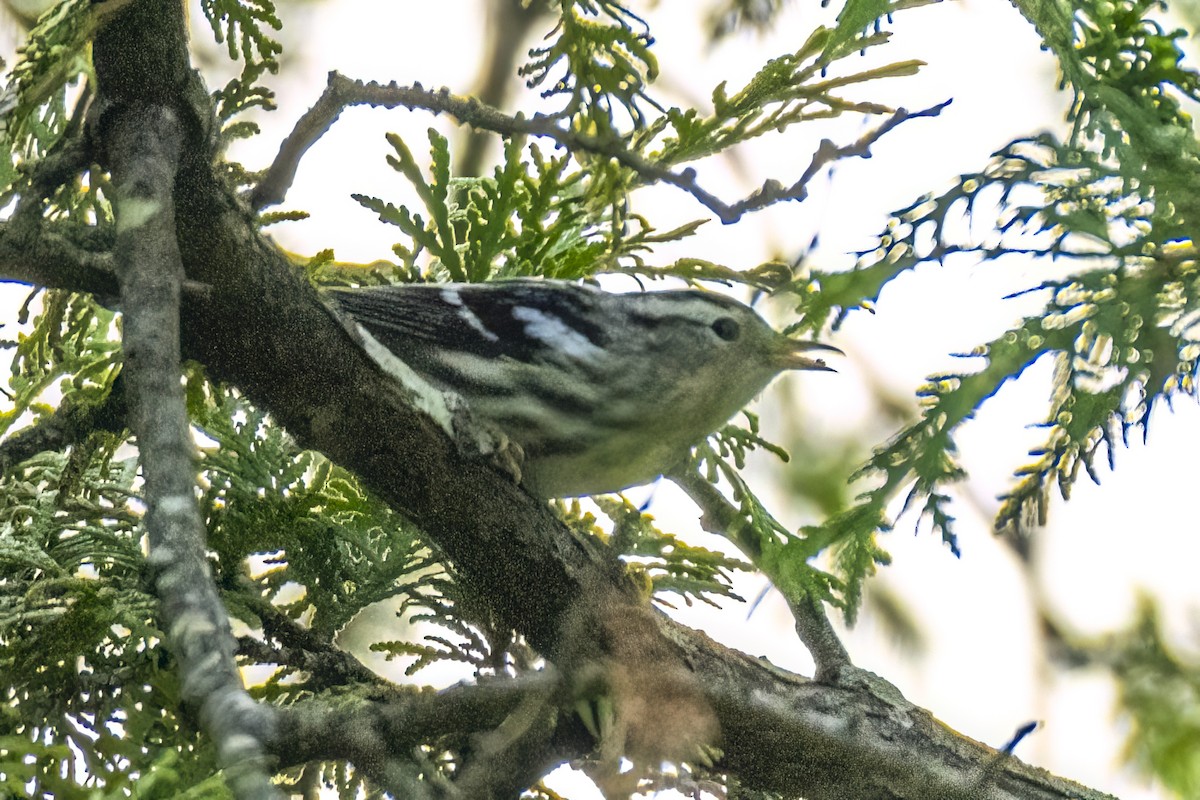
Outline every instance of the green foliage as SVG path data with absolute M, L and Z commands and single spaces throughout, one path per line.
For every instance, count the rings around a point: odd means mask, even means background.
M 229 58 L 242 61 L 247 69 L 263 68 L 274 74 L 278 69 L 278 57 L 282 51 L 282 46 L 266 29 L 277 31 L 282 28 L 282 23 L 277 15 L 276 5 L 270 0 L 201 0 L 201 9 L 217 42 L 226 44 Z
M 158 644 L 164 636 L 154 622 L 155 602 L 146 589 L 135 486 L 136 464 L 131 458 L 115 459 L 119 437 L 95 437 L 68 453 L 43 453 L 6 475 L 0 488 L 0 680 L 5 696 L 5 711 L 0 723 L 0 771 L 19 786 L 34 788 L 27 796 L 90 797 L 86 787 L 102 785 L 114 792 L 138 782 L 128 769 L 134 763 L 152 771 L 168 766 L 166 752 L 193 751 L 197 733 L 177 714 L 179 695 L 176 677 Z M 171 763 L 177 785 L 192 786 L 213 772 L 212 755 L 205 751 Z M 167 797 L 172 793 L 155 792 L 147 796 Z
M 1164 30 L 1150 0 L 1019 5 L 1039 28 L 1074 96 L 1069 133 L 1013 141 L 980 170 L 900 210 L 852 272 L 794 272 L 777 261 L 746 269 L 689 256 L 655 265 L 655 247 L 688 238 L 704 220 L 661 231 L 630 200 L 633 190 L 668 178 L 690 192 L 695 173 L 671 169 L 728 153 L 758 137 L 845 114 L 879 117 L 892 109 L 860 97 L 873 80 L 913 75 L 922 64 L 910 59 L 863 69 L 850 60 L 889 42 L 881 20 L 920 1 L 849 0 L 832 27 L 817 27 L 795 51 L 771 59 L 741 88 L 714 87 L 710 109 L 668 107 L 652 91 L 659 68 L 645 21 L 609 0 L 560 0 L 558 24 L 522 71 L 550 105 L 561 148 L 551 153 L 525 135 L 506 136 L 502 162 L 487 177 L 455 178 L 448 139 L 430 130 L 427 161 L 393 135 L 389 163 L 417 195 L 419 209 L 358 194 L 358 201 L 401 232 L 394 263 L 351 269 L 324 250 L 302 264 L 313 283 L 472 280 L 531 275 L 578 280 L 604 271 L 788 292 L 797 304 L 788 332 L 817 333 L 885 300 L 889 282 L 923 264 L 1042 257 L 1057 263 L 1035 287 L 1045 306 L 963 356 L 962 368 L 934 375 L 918 390 L 919 416 L 875 450 L 859 473 L 861 494 L 820 523 L 789 530 L 756 497 L 741 472 L 752 449 L 788 457 L 760 433 L 757 419 L 726 428 L 696 448 L 688 468 L 706 484 L 728 489 L 705 513 L 789 599 L 817 598 L 856 616 L 866 579 L 890 559 L 880 539 L 908 511 L 958 553 L 951 498 L 964 473 L 957 457 L 955 434 L 1000 388 L 1043 358 L 1056 366 L 1040 444 L 1018 473 L 996 520 L 1007 527 L 1044 517 L 1054 487 L 1065 497 L 1081 472 L 1098 481 L 1095 460 L 1147 426 L 1159 401 L 1196 393 L 1197 255 L 1193 235 L 1200 212 L 1200 149 L 1183 105 L 1200 99 L 1200 76 L 1183 61 L 1184 31 Z M 120 436 L 97 434 L 61 452 L 45 452 L 13 468 L 0 480 L 0 775 L 0 792 L 65 797 L 222 797 L 211 749 L 177 712 L 179 693 L 147 589 L 135 465 Z M 409 660 L 410 675 L 440 660 L 465 664 L 479 676 L 537 669 L 538 658 L 420 544 L 419 533 L 334 464 L 295 445 L 260 409 L 191 369 L 186 396 L 199 444 L 202 502 L 216 577 L 232 615 L 246 625 L 242 662 L 275 668 L 253 691 L 280 704 L 345 685 L 335 636 L 365 608 L 387 600 L 424 635 L 375 641 L 373 650 Z M 47 419 L 57 401 L 95 401 L 108 393 L 120 365 L 114 316 L 88 300 L 51 291 L 33 325 L 12 341 L 13 371 L 0 434 Z M 88 71 L 87 48 L 103 13 L 86 0 L 69 0 L 38 26 L 11 76 L 0 172 L 0 207 L 24 189 L 27 172 L 68 130 L 69 82 Z M 1194 740 L 1195 668 L 1167 654 L 1148 615 L 1112 661 L 1133 730 L 1130 752 L 1184 795 L 1196 794 L 1200 772 L 1186 748 Z M 577 504 L 558 506 L 563 521 L 621 554 L 661 602 L 669 595 L 710 603 L 732 596 L 731 573 L 749 565 L 665 533 L 624 498 L 598 498 L 604 525 Z M 278 69 L 280 21 L 270 0 L 202 0 L 203 16 L 243 72 L 213 97 L 224 141 L 258 132 L 242 112 L 273 108 L 273 94 L 260 80 Z M 48 217 L 101 228 L 110 221 L 103 175 L 90 175 L 49 197 Z M 771 19 L 780 2 L 725 2 L 720 29 Z M 347 797 L 374 792 L 346 764 L 309 766 Z M 229 163 L 231 184 L 255 178 Z
M 797 51 L 771 60 L 741 90 L 730 94 L 724 81 L 712 91 L 713 114 L 702 117 L 697 110 L 672 108 L 647 132 L 664 136 L 655 159 L 668 164 L 684 163 L 722 152 L 736 145 L 771 132 L 780 132 L 794 124 L 836 117 L 844 113 L 879 115 L 891 110 L 878 103 L 849 100 L 838 93 L 847 87 L 891 77 L 912 76 L 920 67 L 922 62 L 910 60 L 838 76 L 827 75 L 833 63 L 846 57 L 886 43 L 890 34 L 880 33 L 840 40 L 837 32 L 819 26 Z
M 1171 651 L 1163 637 L 1157 611 L 1148 601 L 1143 601 L 1139 609 L 1138 618 L 1129 631 L 1100 647 L 1097 654 L 1111 662 L 1119 683 L 1121 710 L 1131 723 L 1127 746 L 1130 758 L 1145 770 L 1157 776 L 1163 784 L 1182 798 L 1197 796 L 1200 791 L 1200 756 L 1195 747 L 1200 731 L 1195 709 L 1200 706 L 1200 666 Z
M 0 433 L 6 432 L 28 412 L 36 420 L 52 412 L 54 407 L 45 403 L 47 393 L 57 388 L 66 398 L 81 393 L 93 398 L 106 394 L 116 373 L 116 366 L 120 355 L 119 346 L 114 340 L 115 326 L 113 313 L 99 306 L 89 297 L 58 291 L 48 291 L 40 294 L 43 308 L 28 333 L 19 333 L 15 341 L 4 341 L 3 345 L 13 350 L 8 397 L 12 405 L 0 413 Z
M 551 35 L 559 35 L 550 45 L 530 51 L 533 60 L 521 68 L 521 74 L 528 77 L 530 87 L 543 87 L 543 97 L 564 96 L 567 102 L 558 115 L 577 119 L 576 124 L 586 132 L 616 132 L 615 110 L 626 112 L 635 126 L 640 127 L 646 120 L 638 101 L 662 110 L 647 93 L 647 84 L 657 77 L 658 64 L 650 49 L 653 41 L 645 22 L 620 4 L 606 0 L 561 0 L 559 21 Z
M 227 797 L 207 747 L 198 759 L 196 733 L 175 711 L 180 705 L 175 675 L 154 622 L 156 603 L 148 591 L 135 458 L 116 458 L 123 437 L 99 435 L 65 453 L 43 452 L 4 477 L 0 490 L 0 679 L 8 703 L 0 724 L 0 773 L 57 797 L 91 797 L 88 787 L 104 786 L 107 798 L 129 788 L 147 797 Z M 469 606 L 406 523 L 359 487 L 351 475 L 312 453 L 301 451 L 257 409 L 192 372 L 188 382 L 188 407 L 201 435 L 201 500 L 216 577 L 230 612 L 255 629 L 271 629 L 266 648 L 284 644 L 271 659 L 278 667 L 255 691 L 274 702 L 287 702 L 346 679 L 312 668 L 312 660 L 335 653 L 334 636 L 366 605 L 410 593 L 404 603 L 436 608 L 439 625 L 463 618 Z M 78 752 L 84 752 L 83 772 L 76 772 Z M 166 755 L 191 753 L 182 761 Z
M 456 229 L 452 224 L 466 218 L 457 207 L 451 209 L 450 160 L 448 141 L 434 130 L 429 129 L 432 161 L 430 169 L 432 180 L 426 181 L 413 155 L 400 137 L 390 133 L 387 138 L 397 155 L 388 157 L 388 163 L 408 179 L 431 216 L 428 223 L 418 214 L 412 214 L 407 207 L 386 204 L 377 199 L 358 195 L 353 196 L 363 205 L 379 214 L 381 221 L 393 224 L 413 239 L 415 246 L 410 249 L 398 245 L 394 251 L 409 264 L 420 250 L 428 250 L 452 281 L 466 281 L 470 277 L 464 266 Z M 489 267 L 485 264 L 471 269 L 472 277 Z M 495 234 L 490 231 L 484 235 L 493 240 Z
M 935 375 L 919 391 L 921 417 L 877 450 L 858 475 L 874 481 L 851 509 L 822 525 L 823 537 L 843 550 L 836 563 L 850 587 L 871 571 L 870 558 L 844 558 L 891 527 L 886 510 L 891 499 L 906 491 L 903 509 L 916 512 L 957 553 L 948 488 L 965 476 L 956 459 L 955 432 L 1005 383 L 1042 357 L 1055 359 L 1053 387 L 1042 426 L 1047 436 L 1004 499 L 996 525 L 1022 527 L 1032 518 L 1044 523 L 1049 493 L 1055 486 L 1065 498 L 1081 471 L 1098 482 L 1094 458 L 1104 451 L 1111 468 L 1117 443 L 1148 424 L 1155 404 L 1181 393 L 1194 396 L 1198 347 L 1192 328 L 1198 309 L 1195 250 L 1191 235 L 1197 219 L 1197 145 L 1179 96 L 1195 99 L 1198 73 L 1183 66 L 1178 31 L 1167 33 L 1145 15 L 1162 6 L 1152 2 L 1080 3 L 1073 43 L 1063 20 L 1034 18 L 1058 56 L 1076 99 L 1070 140 L 1061 142 L 1051 135 L 1016 141 L 996 154 L 983 172 L 964 175 L 944 194 L 926 196 L 896 213 L 874 249 L 862 253 L 858 268 L 848 273 L 810 273 L 791 284 L 805 317 L 792 329 L 817 332 L 831 320 L 836 327 L 852 309 L 872 309 L 891 280 L 924 263 L 951 264 L 968 256 L 1000 263 L 1008 256 L 1042 256 L 1058 261 L 1055 276 L 1028 290 L 1046 297 L 1044 309 L 966 355 L 978 368 Z M 963 217 L 972 222 L 964 235 Z
M 453 661 L 471 666 L 476 676 L 506 674 L 530 667 L 532 653 L 515 640 L 510 631 L 500 627 L 483 604 L 466 592 L 462 592 L 444 569 L 438 568 L 411 576 L 398 605 L 397 616 L 412 625 L 429 626 L 421 641 L 401 640 L 380 640 L 371 645 L 372 651 L 385 653 L 388 659 L 412 658 L 405 672 L 411 676 L 437 662 Z
M 635 564 L 637 569 L 650 581 L 651 589 L 660 600 L 663 593 L 678 594 L 688 606 L 695 599 L 717 607 L 713 596 L 742 600 L 730 588 L 730 572 L 751 569 L 750 564 L 686 542 L 678 537 L 660 530 L 653 524 L 653 518 L 640 510 L 624 497 L 596 497 L 594 502 L 611 523 L 611 532 L 607 537 L 610 546 Z
M 12 200 L 14 184 L 21 178 L 20 168 L 44 156 L 63 135 L 69 119 L 66 109 L 68 86 L 82 74 L 90 73 L 89 44 L 101 21 L 103 12 L 89 0 L 66 0 L 44 15 L 30 32 L 0 96 L 0 147 L 4 148 L 0 162 L 0 208 Z
M 248 120 L 230 122 L 234 117 L 257 107 L 269 112 L 275 109 L 274 92 L 258 83 L 263 73 L 269 69 L 266 64 L 246 64 L 241 76 L 233 79 L 222 89 L 214 93 L 214 102 L 217 119 L 225 124 L 220 133 L 224 143 L 241 138 L 249 138 L 258 134 L 260 130 L 257 124 Z
M 837 17 L 837 24 L 824 49 L 824 55 L 829 56 L 835 54 L 842 48 L 851 43 L 869 27 L 877 27 L 879 19 L 890 11 L 892 5 L 886 0 L 848 0 Z
M 1196 252 L 1192 234 L 1197 216 L 1197 146 L 1189 120 L 1180 109 L 1180 95 L 1195 100 L 1197 73 L 1183 66 L 1179 30 L 1166 33 L 1145 15 L 1158 6 L 1149 2 L 1081 5 L 1078 44 L 1055 48 L 1076 95 L 1071 136 L 1065 143 L 1047 135 L 1010 144 L 982 172 L 962 176 L 953 188 L 902 209 L 852 273 L 810 273 L 790 286 L 804 315 L 793 331 L 819 331 L 828 323 L 839 324 L 852 309 L 872 309 L 891 280 L 924 263 L 950 264 L 967 257 L 1002 263 L 1007 256 L 1042 256 L 1058 260 L 1057 276 L 1030 289 L 1046 297 L 1044 309 L 965 355 L 975 369 L 935 375 L 919 391 L 921 417 L 877 450 L 858 475 L 875 482 L 850 508 L 804 531 L 813 552 L 831 548 L 850 618 L 860 602 L 862 580 L 887 560 L 876 539 L 891 528 L 890 500 L 906 491 L 903 508 L 917 513 L 957 552 L 948 488 L 965 476 L 956 459 L 955 432 L 1003 385 L 1041 357 L 1054 359 L 1053 385 L 1044 421 L 1045 439 L 1003 500 L 996 524 L 1021 527 L 1031 518 L 1044 523 L 1049 493 L 1055 486 L 1065 498 L 1081 471 L 1098 482 L 1095 457 L 1104 452 L 1111 469 L 1117 444 L 1148 427 L 1154 406 L 1179 394 L 1194 395 L 1199 346 L 1193 328 L 1197 315 Z M 1132 757 L 1185 797 L 1196 793 L 1196 763 L 1183 753 L 1196 736 L 1185 718 L 1195 703 L 1195 669 L 1165 655 L 1156 638 L 1149 646 L 1128 648 L 1116 667 L 1127 712 L 1136 720 L 1129 744 Z M 959 239 L 964 215 L 987 233 L 980 239 Z
M 236 586 L 248 556 L 262 565 L 252 579 L 256 595 L 272 599 L 283 614 L 294 620 L 304 619 L 306 627 L 319 637 L 329 639 L 366 606 L 394 596 L 401 590 L 406 576 L 433 567 L 435 563 L 419 541 L 414 530 L 377 499 L 366 493 L 351 475 L 312 451 L 302 451 L 265 414 L 228 390 L 214 386 L 193 371 L 188 382 L 188 411 L 200 431 L 212 442 L 201 447 L 201 471 L 209 546 L 216 554 L 223 571 L 218 573 L 219 584 Z M 247 606 L 252 615 L 257 604 Z
M 5 115 L 6 128 L 12 142 L 20 141 L 31 113 L 48 101 L 75 76 L 86 69 L 86 49 L 100 22 L 99 15 L 88 0 L 68 0 L 59 4 L 41 18 L 28 35 L 24 44 L 19 50 L 19 57 L 9 76 L 9 85 L 16 97 L 16 106 Z
M 757 416 L 746 413 L 747 427 L 727 426 L 694 449 L 687 471 L 696 473 L 713 486 L 723 481 L 731 488 L 733 505 L 726 507 L 723 500 L 703 510 L 709 525 L 719 525 L 724 535 L 739 547 L 787 599 L 792 600 L 810 597 L 845 607 L 843 595 L 855 587 L 844 585 L 834 576 L 816 566 L 814 561 L 826 543 L 815 539 L 807 529 L 794 533 L 776 519 L 754 493 L 741 474 L 748 452 L 763 448 L 786 462 L 787 452 L 760 437 Z
M 521 274 L 573 279 L 601 272 L 622 272 L 696 280 L 720 280 L 773 289 L 788 283 L 772 264 L 769 269 L 735 269 L 689 257 L 664 267 L 647 265 L 647 255 L 657 245 L 689 236 L 702 220 L 660 233 L 651 218 L 634 210 L 628 197 L 635 188 L 663 180 L 672 166 L 726 153 L 757 137 L 798 124 L 847 114 L 880 115 L 892 112 L 882 104 L 846 98 L 844 90 L 884 78 L 914 75 L 921 62 L 908 60 L 864 70 L 847 69 L 833 76 L 846 58 L 888 42 L 889 34 L 877 31 L 864 34 L 841 21 L 836 29 L 817 28 L 798 51 L 770 60 L 743 88 L 731 94 L 724 82 L 712 92 L 713 112 L 663 107 L 649 92 L 657 72 L 644 22 L 617 3 L 563 0 L 553 43 L 532 52 L 532 60 L 523 70 L 549 97 L 566 96 L 567 106 L 541 120 L 566 119 L 554 137 L 568 144 L 563 155 L 547 158 L 521 135 L 507 135 L 503 162 L 490 177 L 462 179 L 453 177 L 447 140 L 430 130 L 431 155 L 427 169 L 397 135 L 388 136 L 394 152 L 388 161 L 415 190 L 425 213 L 377 198 L 357 195 L 359 202 L 402 231 L 406 239 L 394 247 L 402 273 L 426 280 L 474 281 Z M 866 27 L 876 20 L 860 10 L 851 15 L 854 26 Z M 685 186 L 695 177 L 686 172 L 671 179 Z M 803 197 L 803 179 L 788 197 Z M 517 117 L 511 127 L 523 129 Z
M 261 131 L 253 119 L 234 119 L 255 108 L 270 112 L 276 108 L 274 91 L 260 82 L 265 74 L 277 74 L 283 47 L 270 31 L 279 31 L 283 27 L 273 0 L 201 0 L 201 9 L 217 43 L 225 43 L 229 59 L 242 62 L 242 72 L 213 94 L 215 118 L 220 122 L 219 143 L 222 148 L 235 140 L 253 137 Z M 237 162 L 225 162 L 225 178 L 234 189 L 252 186 L 262 176 L 248 172 Z
M 570 157 L 545 158 L 537 145 L 529 146 L 527 160 L 523 140 L 513 139 L 506 144 L 504 161 L 489 178 L 451 179 L 448 146 L 446 139 L 430 129 L 431 153 L 430 180 L 426 179 L 420 166 L 399 136 L 388 135 L 396 154 L 387 160 L 413 185 L 430 218 L 376 198 L 354 195 L 359 202 L 402 231 L 410 241 L 393 246 L 402 270 L 429 280 L 475 281 L 529 275 L 563 278 L 580 278 L 595 272 L 607 259 L 645 247 L 649 232 L 617 236 L 609 226 L 600 226 L 581 195 L 585 177 L 581 171 L 568 171 Z M 433 257 L 426 268 L 422 268 L 422 254 Z

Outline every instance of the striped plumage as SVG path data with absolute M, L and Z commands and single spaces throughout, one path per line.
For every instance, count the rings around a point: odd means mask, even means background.
M 544 280 L 511 280 L 480 284 L 413 284 L 336 291 L 331 294 L 342 312 L 357 322 L 361 333 L 374 339 L 433 385 L 464 397 L 473 414 L 498 427 L 524 450 L 523 481 L 530 492 L 543 497 L 573 496 L 614 491 L 650 481 L 683 457 L 688 448 L 724 423 L 785 369 L 826 369 L 822 361 L 805 357 L 803 352 L 832 347 L 791 340 L 774 331 L 749 307 L 723 295 L 695 290 L 614 294 L 572 283 Z

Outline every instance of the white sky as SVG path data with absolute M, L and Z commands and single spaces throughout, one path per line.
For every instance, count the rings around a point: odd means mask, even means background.
M 905 656 L 866 609 L 847 641 L 855 661 L 895 682 L 906 695 L 964 734 L 998 747 L 1029 719 L 1047 723 L 1018 747 L 1019 757 L 1128 800 L 1166 797 L 1118 763 L 1122 732 L 1113 716 L 1113 687 L 1100 673 L 1046 673 L 1037 658 L 1029 588 L 1011 554 L 990 534 L 990 514 L 1039 432 L 1023 428 L 1043 415 L 1050 370 L 1041 365 L 996 397 L 959 437 L 964 464 L 973 475 L 956 506 L 963 557 L 957 560 L 928 532 L 912 536 L 912 521 L 904 520 L 883 544 L 896 558 L 880 582 L 907 602 L 930 642 L 926 657 Z M 1017 137 L 1060 126 L 1066 100 L 1053 94 L 1056 70 L 1029 27 L 1009 4 L 970 0 L 902 12 L 894 20 L 894 40 L 862 64 L 918 58 L 929 62 L 918 77 L 884 82 L 853 94 L 915 110 L 952 97 L 955 102 L 938 119 L 909 121 L 874 146 L 872 160 L 841 162 L 832 181 L 821 176 L 806 203 L 776 207 L 729 228 L 712 221 L 693 241 L 660 252 L 660 264 L 687 253 L 747 269 L 770 257 L 792 256 L 819 231 L 821 244 L 812 262 L 822 268 L 851 266 L 850 252 L 868 245 L 891 211 L 985 164 L 990 153 Z M 1070 503 L 1053 502 L 1050 528 L 1037 534 L 1043 569 L 1039 587 L 1069 625 L 1098 635 L 1127 623 L 1139 590 L 1164 598 L 1169 628 L 1182 651 L 1197 654 L 1195 566 L 1200 549 L 1184 499 L 1200 477 L 1193 451 L 1200 410 L 1182 400 L 1175 414 L 1157 413 L 1148 444 L 1117 453 L 1117 471 L 1099 487 L 1080 482 Z M 1007 292 L 1036 282 L 1037 264 L 927 267 L 896 281 L 883 295 L 876 315 L 855 314 L 833 340 L 850 355 L 838 374 L 793 377 L 788 397 L 802 396 L 814 438 L 876 425 L 879 416 L 864 375 L 909 398 L 927 373 L 954 366 L 946 354 L 988 340 L 1030 308 L 995 301 Z M 295 120 L 318 97 L 332 68 L 354 78 L 449 87 L 462 95 L 474 89 L 484 16 L 480 2 L 402 3 L 379 0 L 331 0 L 282 10 L 285 25 L 301 27 L 304 47 L 276 80 L 280 110 L 262 120 L 265 134 L 233 151 L 250 169 L 266 165 Z M 352 191 L 403 201 L 402 179 L 384 165 L 386 131 L 400 132 L 416 155 L 426 152 L 424 130 L 431 125 L 452 134 L 450 121 L 405 111 L 351 109 L 307 156 L 285 207 L 311 211 L 310 221 L 277 226 L 272 234 L 286 248 L 307 254 L 331 246 L 342 260 L 388 259 L 395 234 L 349 197 Z M 647 13 L 667 92 L 705 99 L 723 78 L 736 88 L 770 57 L 796 50 L 816 23 L 831 24 L 835 12 L 793 1 L 770 36 L 740 35 L 707 53 L 693 3 L 663 0 Z M 795 180 L 821 137 L 845 144 L 863 133 L 862 124 L 847 121 L 761 140 L 742 149 L 739 167 L 717 160 L 700 164 L 700 183 L 728 199 L 743 195 L 765 177 Z M 805 673 L 812 669 L 780 598 L 771 593 L 748 621 L 742 604 L 720 611 L 687 608 L 676 615 L 724 642 Z M 705 215 L 701 206 L 674 189 L 656 188 L 639 193 L 637 204 L 661 229 Z M 665 526 L 714 547 L 712 538 L 696 532 L 695 513 L 672 486 L 658 488 L 651 510 Z M 769 489 L 765 491 L 778 514 L 793 525 L 815 522 Z M 567 775 L 556 785 L 576 800 L 599 796 Z M 749 576 L 738 583 L 743 596 L 757 596 L 763 579 Z

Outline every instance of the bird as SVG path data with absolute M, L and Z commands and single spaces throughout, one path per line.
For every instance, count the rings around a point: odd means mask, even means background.
M 533 495 L 550 499 L 610 493 L 651 482 L 685 458 L 691 448 L 724 424 L 785 370 L 832 371 L 813 351 L 841 354 L 835 346 L 791 338 L 775 330 L 748 305 L 716 291 L 689 289 L 612 293 L 588 284 L 549 279 L 512 279 L 478 283 L 403 284 L 330 290 L 335 311 L 349 321 L 383 369 L 395 372 L 393 357 L 436 388 L 462 397 L 473 417 L 495 428 L 520 448 L 522 485 Z

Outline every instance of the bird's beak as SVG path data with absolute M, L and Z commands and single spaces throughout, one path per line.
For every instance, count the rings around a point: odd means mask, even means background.
M 805 354 L 815 351 L 823 351 L 840 355 L 844 355 L 843 351 L 830 345 L 815 342 L 786 339 L 779 356 L 780 369 L 787 369 L 827 371 L 835 371 L 825 363 L 824 359 L 811 357 Z

